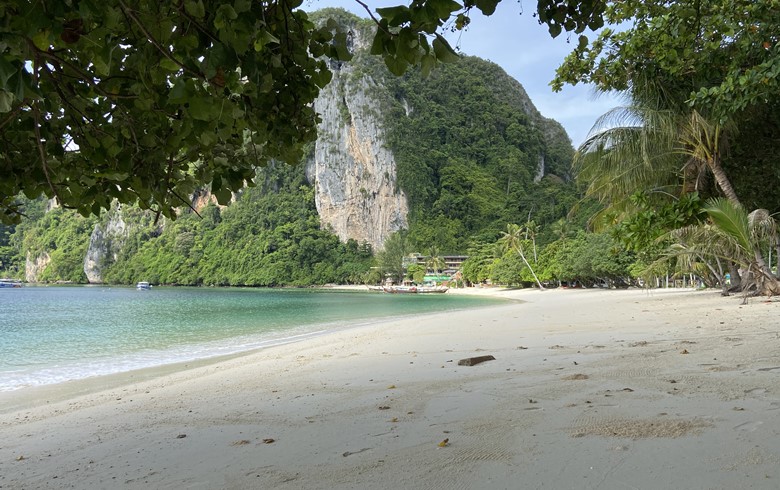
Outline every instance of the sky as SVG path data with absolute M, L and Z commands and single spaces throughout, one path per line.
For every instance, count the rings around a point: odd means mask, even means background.
M 536 6 L 536 0 L 502 0 L 493 16 L 486 17 L 477 11 L 473 12 L 471 25 L 464 31 L 448 35 L 449 42 L 463 54 L 475 56 L 494 62 L 522 84 L 537 109 L 546 117 L 554 119 L 564 126 L 575 147 L 582 143 L 598 117 L 621 103 L 614 95 L 596 95 L 592 87 L 582 84 L 575 86 L 566 85 L 561 92 L 554 93 L 548 84 L 555 77 L 555 70 L 576 44 L 577 36 L 572 36 L 571 43 L 567 43 L 566 32 L 554 39 L 548 34 L 546 26 L 539 25 L 533 16 Z M 342 7 L 362 17 L 367 17 L 365 10 L 354 0 L 305 0 L 303 9 L 312 10 L 328 7 Z M 404 0 L 390 0 L 376 1 L 366 0 L 366 4 L 373 10 L 379 7 L 404 4 Z M 586 32 L 590 39 L 594 37 L 592 33 Z

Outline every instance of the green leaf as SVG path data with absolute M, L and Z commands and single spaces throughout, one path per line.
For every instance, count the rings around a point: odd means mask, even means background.
M 254 48 L 256 52 L 260 52 L 267 45 L 272 43 L 275 44 L 279 44 L 280 40 L 276 37 L 271 34 L 268 30 L 261 30 L 256 38 L 254 42 Z
M 50 46 L 50 39 L 49 41 L 50 33 L 48 30 L 41 30 L 36 33 L 32 38 L 33 43 L 39 50 L 46 51 Z
M 747 213 L 741 206 L 722 198 L 710 199 L 704 209 L 717 227 L 727 235 L 734 239 L 742 247 L 748 251 L 752 251 L 749 222 Z
M 219 204 L 221 205 L 225 205 L 229 204 L 232 197 L 232 194 L 230 190 L 226 188 L 221 188 L 216 191 L 213 191 L 213 193 L 216 197 Z
M 453 0 L 429 0 L 428 5 L 433 8 L 437 16 L 441 19 L 448 19 L 452 13 L 462 9 L 462 5 Z M 488 3 L 494 0 L 487 0 Z M 486 16 L 491 14 L 485 13 Z M 477 2 L 478 8 L 479 6 L 479 2 Z
M 213 145 L 217 141 L 217 137 L 215 133 L 208 131 L 203 131 L 199 137 L 199 141 L 205 146 L 209 147 Z
M 476 0 L 476 6 L 484 15 L 488 16 L 492 15 L 495 11 L 498 4 L 500 0 Z
M 205 17 L 205 8 L 202 0 L 196 1 L 188 1 L 184 3 L 185 10 L 188 14 L 198 19 L 201 19 Z
M 172 60 L 168 58 L 164 58 L 159 62 L 159 66 L 169 71 L 173 72 L 177 72 L 180 68 L 180 67 L 177 63 Z
M 423 77 L 428 77 L 435 66 L 436 62 L 436 56 L 430 53 L 422 57 L 421 62 L 421 73 Z
M 378 29 L 374 37 L 370 50 L 370 54 L 376 56 L 381 55 L 385 53 L 385 42 L 388 37 L 386 33 L 380 29 Z
M 453 62 L 458 60 L 459 58 L 458 54 L 454 51 L 446 40 L 441 36 L 437 34 L 436 38 L 433 42 L 433 48 L 437 59 L 444 62 Z
M 0 113 L 6 113 L 12 111 L 12 105 L 14 97 L 11 93 L 4 90 L 0 90 Z
M 398 26 L 404 23 L 412 20 L 410 10 L 407 6 L 396 6 L 395 7 L 381 8 L 376 9 L 376 13 L 381 17 L 388 22 L 390 26 Z
M 234 5 L 234 10 L 239 13 L 249 12 L 251 9 L 252 0 L 235 0 Z
M 409 65 L 407 61 L 402 58 L 396 56 L 386 55 L 384 58 L 385 63 L 388 68 L 394 75 L 399 76 L 403 75 L 407 69 Z
M 18 69 L 11 64 L 6 58 L 5 56 L 0 56 L 0 89 L 8 89 L 8 81 L 13 75 L 17 73 Z
M 16 86 L 14 95 L 18 101 L 23 101 L 25 97 L 25 93 L 26 89 L 25 83 L 26 74 L 22 72 L 19 72 L 16 77 Z
M 238 14 L 236 12 L 233 7 L 227 4 L 222 4 L 217 10 L 215 15 L 214 26 L 218 29 L 223 29 L 227 26 L 229 22 L 238 18 Z
M 204 121 L 211 121 L 218 115 L 219 111 L 218 107 L 214 103 L 215 101 L 208 97 L 194 97 L 189 100 L 189 113 L 194 119 Z

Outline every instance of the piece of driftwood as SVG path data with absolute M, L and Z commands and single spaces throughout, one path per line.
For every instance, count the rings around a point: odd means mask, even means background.
M 462 359 L 458 361 L 458 365 L 465 366 L 473 366 L 481 363 L 486 361 L 495 360 L 495 357 L 491 355 L 487 355 L 485 356 L 481 356 Z

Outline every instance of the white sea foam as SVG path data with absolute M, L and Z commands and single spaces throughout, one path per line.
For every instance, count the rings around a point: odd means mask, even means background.
M 326 333 L 329 329 L 320 329 L 312 331 L 302 331 L 287 334 L 270 338 L 253 338 L 247 336 L 213 342 L 180 346 L 163 350 L 150 350 L 117 357 L 55 364 L 44 367 L 32 367 L 28 369 L 10 369 L 0 372 L 0 391 L 12 391 L 27 387 L 41 386 L 82 379 L 190 361 L 200 360 L 246 352 L 300 341 Z

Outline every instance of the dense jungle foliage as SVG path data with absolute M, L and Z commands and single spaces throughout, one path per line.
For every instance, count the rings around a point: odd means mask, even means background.
M 176 221 L 162 220 L 156 224 L 152 213 L 129 207 L 121 208 L 122 218 L 131 231 L 115 257 L 101 269 L 106 283 L 131 284 L 141 279 L 157 284 L 200 285 L 299 286 L 330 283 L 360 283 L 367 279 L 373 260 L 372 250 L 352 240 L 342 244 L 335 235 L 321 228 L 314 204 L 313 190 L 305 181 L 302 168 L 283 164 L 260 169 L 258 177 L 261 186 L 245 189 L 231 206 L 219 207 L 210 203 L 197 214 L 185 210 Z M 85 218 L 71 211 L 56 208 L 36 220 L 24 220 L 10 235 L 9 245 L 2 247 L 5 273 L 16 276 L 24 269 L 24 257 L 13 250 L 36 257 L 45 252 L 50 263 L 38 277 L 41 282 L 61 281 L 83 283 L 88 280 L 84 272 L 84 259 L 97 218 Z M 5 268 L 5 260 L 9 260 L 10 266 Z M 110 213 L 120 212 L 115 207 Z
M 354 61 L 365 65 L 355 76 L 373 72 L 388 108 L 383 119 L 397 163 L 399 188 L 407 194 L 410 204 L 409 229 L 403 232 L 402 255 L 413 252 L 429 255 L 468 254 L 473 248 L 497 242 L 506 223 L 536 222 L 535 239 L 540 247 L 558 237 L 551 231 L 580 198 L 569 174 L 574 150 L 559 124 L 526 112 L 530 104 L 521 86 L 494 64 L 475 58 L 466 58 L 424 78 L 416 72 L 401 78 L 389 77 L 379 60 L 362 56 Z M 3 227 L 0 237 L 0 257 L 3 276 L 23 277 L 27 258 L 44 266 L 37 273 L 38 281 L 87 283 L 83 261 L 96 223 L 103 227 L 119 214 L 128 231 L 121 244 L 103 244 L 114 252 L 100 265 L 103 282 L 129 284 L 145 279 L 155 284 L 202 285 L 298 286 L 331 283 L 376 283 L 393 266 L 384 266 L 386 257 L 375 258 L 369 246 L 351 241 L 341 244 L 335 235 L 321 226 L 314 203 L 314 191 L 304 176 L 304 165 L 291 166 L 281 163 L 258 169 L 257 186 L 244 189 L 226 208 L 211 203 L 197 213 L 184 207 L 175 221 L 163 218 L 156 222 L 153 213 L 130 206 L 114 207 L 99 219 L 59 208 L 44 213 L 45 200 L 27 201 L 28 216 L 19 225 Z M 497 282 L 521 284 L 521 268 L 500 253 L 487 278 Z M 583 229 L 584 220 L 568 226 Z M 540 174 L 543 159 L 545 175 Z
M 409 238 L 412 247 L 425 253 L 432 247 L 445 254 L 464 253 L 476 237 L 495 238 L 507 224 L 533 219 L 539 225 L 546 226 L 565 216 L 578 199 L 575 187 L 569 178 L 573 153 L 570 141 L 558 123 L 544 119 L 534 109 L 528 111 L 529 99 L 520 85 L 494 63 L 470 57 L 441 67 L 424 79 L 417 71 L 387 81 L 395 101 L 389 114 L 390 142 L 397 159 L 398 184 L 408 196 L 410 204 Z

